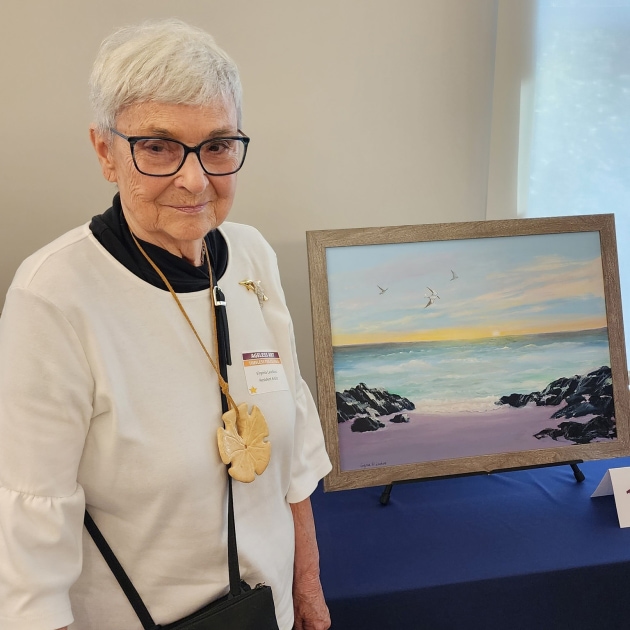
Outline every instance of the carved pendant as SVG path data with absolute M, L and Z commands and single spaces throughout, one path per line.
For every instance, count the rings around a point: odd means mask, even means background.
M 267 467 L 270 458 L 271 448 L 270 442 L 264 440 L 269 434 L 268 427 L 262 411 L 255 405 L 249 414 L 247 402 L 238 406 L 238 415 L 235 409 L 231 409 L 222 415 L 225 428 L 217 429 L 217 435 L 220 457 L 224 464 L 230 464 L 228 471 L 231 477 L 238 481 L 249 483 L 253 481 L 256 475 L 261 475 Z

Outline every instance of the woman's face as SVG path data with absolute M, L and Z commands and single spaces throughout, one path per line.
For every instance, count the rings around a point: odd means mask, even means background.
M 210 176 L 203 171 L 195 154 L 189 154 L 183 166 L 176 174 L 166 177 L 154 177 L 141 174 L 134 165 L 128 141 L 115 135 L 104 137 L 94 128 L 90 128 L 91 137 L 106 179 L 117 184 L 125 217 L 133 233 L 140 238 L 194 262 L 200 254 L 201 242 L 205 234 L 220 225 L 227 217 L 235 194 L 236 174 L 224 176 Z M 193 146 L 213 137 L 237 135 L 237 120 L 235 108 L 222 103 L 200 106 L 148 102 L 135 104 L 124 109 L 117 118 L 115 129 L 128 136 L 154 136 L 171 138 Z

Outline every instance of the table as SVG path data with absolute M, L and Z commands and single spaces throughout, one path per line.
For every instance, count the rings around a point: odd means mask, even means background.
M 580 463 L 587 480 L 578 484 L 569 465 L 395 485 L 388 506 L 379 504 L 382 487 L 324 493 L 320 485 L 312 497 L 320 551 L 321 578 L 333 621 L 332 630 L 374 629 L 447 630 L 459 629 L 510 630 L 613 630 L 630 628 L 629 582 L 630 578 L 630 528 L 620 529 L 613 497 L 589 498 L 608 468 L 630 466 L 630 457 Z

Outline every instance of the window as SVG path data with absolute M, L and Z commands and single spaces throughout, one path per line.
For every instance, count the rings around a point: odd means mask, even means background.
M 630 0 L 538 0 L 533 23 L 532 80 L 522 82 L 518 179 L 518 215 L 529 217 L 607 213 L 615 213 L 622 295 L 625 300 L 626 345 L 630 345 Z M 522 137 L 524 129 L 529 137 Z

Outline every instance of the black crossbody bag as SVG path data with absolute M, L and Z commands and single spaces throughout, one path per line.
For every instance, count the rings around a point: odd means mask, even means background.
M 276 617 L 271 587 L 263 584 L 258 584 L 253 588 L 245 582 L 241 580 L 236 537 L 233 503 L 232 478 L 228 474 L 228 553 L 229 591 L 227 595 L 206 605 L 197 611 L 177 621 L 166 625 L 159 625 L 155 623 L 140 596 L 110 547 L 90 515 L 85 510 L 84 523 L 86 528 L 120 585 L 145 630 L 279 630 Z M 219 288 L 214 283 L 213 294 L 217 327 L 217 339 L 220 373 L 227 383 L 227 364 L 231 363 L 225 299 Z M 221 393 L 223 413 L 228 409 L 227 398 Z

